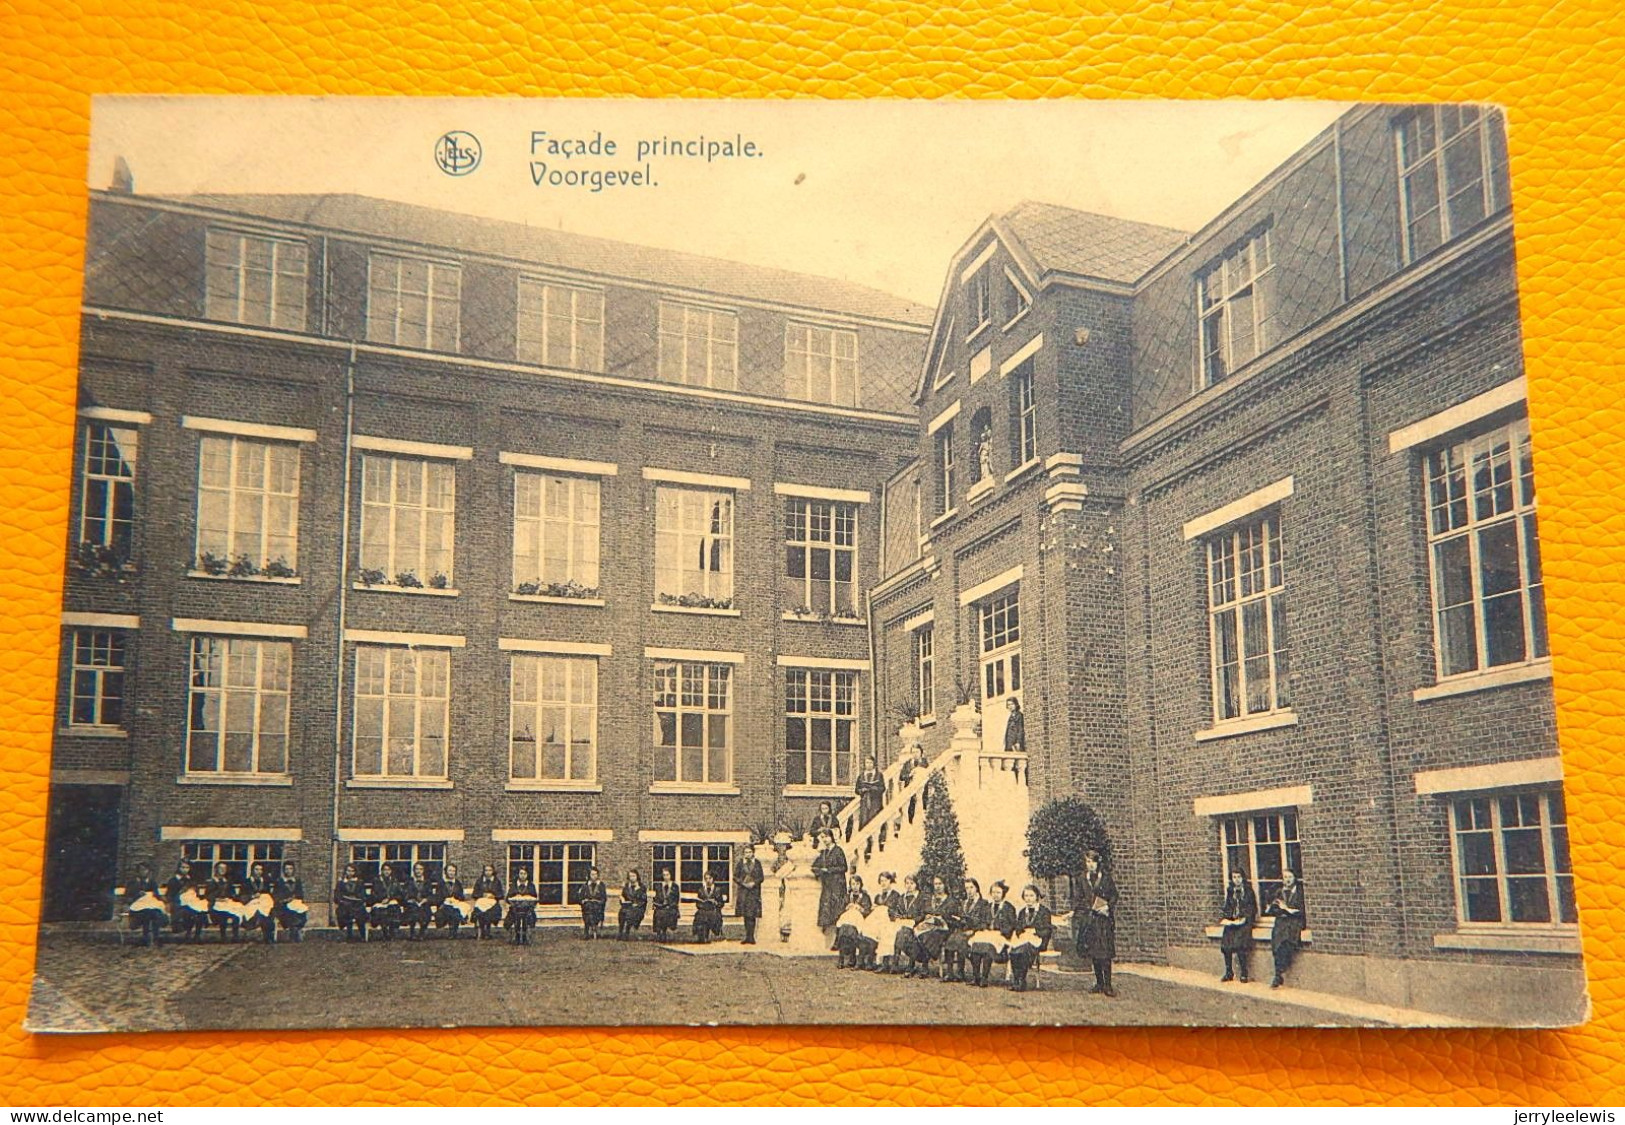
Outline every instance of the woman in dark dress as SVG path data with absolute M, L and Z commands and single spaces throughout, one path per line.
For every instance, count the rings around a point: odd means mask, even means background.
M 599 868 L 591 867 L 588 879 L 579 890 L 578 897 L 583 927 L 582 940 L 596 940 L 599 929 L 603 923 L 608 899 L 607 886 L 600 877 Z
M 807 838 L 817 845 L 819 834 L 825 831 L 831 832 L 832 838 L 838 836 L 839 822 L 829 801 L 820 801 L 819 809 L 808 828 Z
M 274 943 L 276 938 L 275 921 L 275 893 L 276 881 L 267 872 L 263 863 L 256 862 L 252 864 L 244 892 L 244 904 L 249 912 L 245 920 L 251 930 L 257 928 L 261 930 L 264 943 Z
M 430 891 L 424 864 L 414 863 L 407 878 L 399 887 L 404 922 L 408 928 L 408 941 L 422 941 L 426 936 L 431 914 Z
M 1230 873 L 1230 879 L 1221 907 L 1221 935 L 1220 948 L 1224 958 L 1225 967 L 1221 982 L 1233 981 L 1239 971 L 1240 983 L 1248 983 L 1253 939 L 1252 931 L 1258 915 L 1256 896 L 1246 882 L 1240 869 L 1235 867 Z
M 835 934 L 832 947 L 837 953 L 837 968 L 858 967 L 858 948 L 866 921 L 873 908 L 871 897 L 865 890 L 862 877 L 853 872 L 849 877 L 847 901 L 835 924 Z
M 880 971 L 877 955 L 883 943 L 888 951 L 886 961 L 891 962 L 889 951 L 893 949 L 896 930 L 896 910 L 902 898 L 895 885 L 896 878 L 894 872 L 884 871 L 877 875 L 877 888 L 873 896 L 872 907 L 865 926 L 861 929 L 856 947 L 858 968 L 873 971 Z
M 915 967 L 913 975 L 923 978 L 929 976 L 931 963 L 941 957 L 956 915 L 957 903 L 947 891 L 945 880 L 940 876 L 933 876 L 931 894 L 923 896 L 915 927 Z
M 627 871 L 620 893 L 620 905 L 618 914 L 619 940 L 625 941 L 630 939 L 642 925 L 648 905 L 648 892 L 636 868 Z
M 834 925 L 847 904 L 847 882 L 848 862 L 844 852 L 836 843 L 834 833 L 826 829 L 819 837 L 819 852 L 812 865 L 812 874 L 819 880 L 821 887 L 817 923 L 820 929 L 827 930 Z
M 1025 718 L 1019 700 L 1012 696 L 1007 699 L 1007 708 L 1008 714 L 1004 737 L 1004 749 L 1006 753 L 1026 752 L 1025 727 Z
M 437 926 L 449 928 L 451 940 L 456 940 L 461 925 L 473 919 L 473 907 L 467 898 L 459 870 L 455 864 L 447 864 L 441 876 L 432 882 L 433 899 L 436 903 L 435 920 Z
M 988 987 L 992 965 L 1008 961 L 1009 943 L 1015 928 L 1017 917 L 1014 905 L 1007 900 L 1008 885 L 1000 879 L 991 885 L 987 902 L 988 924 L 982 929 L 971 934 L 969 952 L 972 980 L 979 987 Z
M 164 889 L 164 896 L 169 906 L 171 930 L 183 939 L 192 937 L 207 924 L 206 899 L 200 899 L 196 894 L 197 880 L 193 873 L 190 861 L 183 858 L 178 861 L 176 870 L 166 883 Z
M 716 882 L 710 870 L 706 869 L 703 875 L 701 886 L 695 900 L 695 909 L 692 921 L 693 937 L 702 944 L 708 943 L 713 937 L 721 938 L 723 929 L 723 908 L 725 897 L 724 889 Z
M 762 864 L 756 857 L 754 845 L 746 844 L 734 871 L 734 885 L 736 889 L 735 913 L 744 921 L 744 944 L 756 945 L 756 930 L 758 922 L 762 915 L 762 885 L 765 877 Z
M 1099 852 L 1092 849 L 1085 854 L 1085 874 L 1078 888 L 1079 893 L 1073 916 L 1073 937 L 1076 954 L 1091 961 L 1096 980 L 1089 992 L 1110 997 L 1116 997 L 1112 982 L 1112 963 L 1115 958 L 1115 920 L 1118 892 L 1111 874 L 1104 868 Z
M 1026 991 L 1029 973 L 1049 944 L 1053 931 L 1053 921 L 1048 907 L 1044 905 L 1042 892 L 1036 885 L 1028 884 L 1022 892 L 1023 905 L 1016 915 L 1016 923 L 1012 935 L 1009 956 L 1012 980 L 1011 987 L 1013 991 Z
M 308 920 L 308 913 L 302 881 L 298 875 L 296 864 L 291 860 L 282 865 L 281 873 L 274 881 L 273 897 L 274 901 L 273 919 L 280 927 L 282 931 L 296 943 L 302 941 L 302 931 Z
M 914 779 L 916 774 L 928 767 L 929 760 L 921 742 L 915 741 L 911 745 L 899 772 L 899 788 L 906 788 Z
M 243 910 L 240 884 L 231 878 L 227 864 L 221 861 L 215 865 L 214 874 L 207 884 L 207 897 L 209 904 L 209 918 L 218 928 L 222 942 L 226 941 L 229 928 L 232 941 L 240 941 Z
M 346 864 L 341 878 L 335 886 L 333 897 L 336 923 L 343 932 L 347 941 L 353 940 L 357 929 L 361 941 L 366 942 L 368 918 L 367 889 L 358 876 L 355 864 Z
M 149 864 L 137 863 L 134 876 L 127 882 L 125 890 L 131 927 L 141 933 L 142 945 L 150 947 L 156 946 L 159 933 L 168 924 L 169 918 L 168 910 L 160 896 L 160 888 L 152 876 Z
M 1306 926 L 1306 910 L 1303 884 L 1297 880 L 1296 873 L 1290 868 L 1284 871 L 1282 887 L 1266 912 L 1275 917 L 1271 941 L 1274 964 L 1274 976 L 1270 987 L 1279 989 L 1284 983 L 1284 977 L 1301 945 L 1301 936 Z
M 890 952 L 883 955 L 882 972 L 913 976 L 917 958 L 915 925 L 919 918 L 924 896 L 919 892 L 916 876 L 909 875 L 904 878 L 904 888 L 891 907 L 892 919 L 895 925 Z
M 531 937 L 536 921 L 536 911 L 539 898 L 536 888 L 532 882 L 528 868 L 521 867 L 516 873 L 508 895 L 508 912 L 506 925 L 513 931 L 513 944 L 527 946 L 531 944 Z
M 392 941 L 397 935 L 403 917 L 402 890 L 387 862 L 380 865 L 369 894 L 369 919 L 376 932 L 381 933 L 384 941 Z
M 473 919 L 478 929 L 478 940 L 489 940 L 492 936 L 492 928 L 501 922 L 504 886 L 493 865 L 487 863 L 473 886 Z
M 964 895 L 956 915 L 951 921 L 952 930 L 945 943 L 943 953 L 944 960 L 943 981 L 954 980 L 961 983 L 976 983 L 974 978 L 966 977 L 967 963 L 970 957 L 971 935 L 989 928 L 991 917 L 990 903 L 982 896 L 978 880 L 967 878 L 963 882 Z
M 667 941 L 678 926 L 681 897 L 680 886 L 674 881 L 671 869 L 662 869 L 660 880 L 654 889 L 654 910 L 652 922 L 654 934 L 657 941 Z
M 863 768 L 853 785 L 859 802 L 859 827 L 865 826 L 880 813 L 885 801 L 885 782 L 873 755 L 865 757 Z

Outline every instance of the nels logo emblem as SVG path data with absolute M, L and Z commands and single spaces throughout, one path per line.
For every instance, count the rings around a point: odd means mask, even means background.
M 451 131 L 440 137 L 435 144 L 435 160 L 441 171 L 450 176 L 463 176 L 471 173 L 479 166 L 482 156 L 481 144 L 474 135 L 465 131 Z

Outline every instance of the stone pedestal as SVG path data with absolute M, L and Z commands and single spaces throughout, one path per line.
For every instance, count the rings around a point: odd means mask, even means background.
M 774 870 L 767 873 L 763 888 L 763 914 L 758 940 L 763 951 L 794 955 L 828 955 L 831 937 L 816 925 L 821 885 L 811 872 L 817 852 L 811 844 L 804 840 L 790 844 L 783 852 L 782 862 L 776 857 Z

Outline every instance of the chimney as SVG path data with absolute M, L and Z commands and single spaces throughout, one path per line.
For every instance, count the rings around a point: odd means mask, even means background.
M 124 194 L 134 194 L 133 174 L 129 165 L 122 155 L 116 156 L 110 187 L 111 191 Z

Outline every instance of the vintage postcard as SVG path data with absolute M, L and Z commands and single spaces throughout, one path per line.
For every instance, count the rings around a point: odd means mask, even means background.
M 1570 1025 L 1588 1011 L 1551 684 L 1503 114 L 1492 106 L 1293 103 L 682 102 L 129 97 L 95 104 L 75 443 L 40 949 L 28 1025 L 35 1031 L 481 1025 L 891 1023 L 1313 1025 Z

